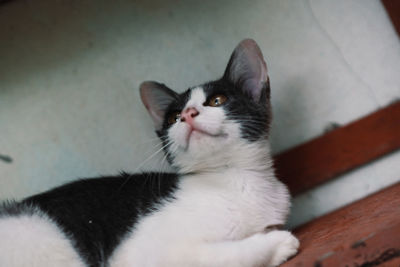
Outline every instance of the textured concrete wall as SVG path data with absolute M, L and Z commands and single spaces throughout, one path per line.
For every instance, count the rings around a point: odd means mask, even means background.
M 235 45 L 242 39 L 248 37 L 256 39 L 264 52 L 271 78 L 274 119 L 271 142 L 274 151 L 279 152 L 321 134 L 333 123 L 344 124 L 386 105 L 400 96 L 400 43 L 380 2 L 376 0 L 360 1 L 186 1 L 164 0 L 150 1 L 48 0 L 38 1 L 16 0 L 0 6 L 0 153 L 14 158 L 12 163 L 0 162 L 0 198 L 18 198 L 42 191 L 76 178 L 143 169 L 168 168 L 165 164 L 161 166 L 159 154 L 141 164 L 158 149 L 150 120 L 140 101 L 137 88 L 141 81 L 151 79 L 161 81 L 180 91 L 188 87 L 220 76 Z M 295 225 L 367 194 L 398 180 L 400 154 L 394 154 L 373 164 L 296 198 L 294 212 L 290 224 Z

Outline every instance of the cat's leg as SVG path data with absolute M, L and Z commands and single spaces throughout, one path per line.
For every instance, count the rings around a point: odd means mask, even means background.
M 33 214 L 13 216 L 2 215 L 0 219 L 0 266 L 37 267 L 82 267 L 85 265 L 73 248 L 70 241 L 52 221 L 45 216 Z
M 278 266 L 296 253 L 299 246 L 299 242 L 289 231 L 272 231 L 267 233 L 259 233 L 242 240 L 234 241 L 229 241 L 217 243 L 207 243 L 194 246 L 188 245 L 175 250 L 168 262 L 165 266 L 180 266 L 223 267 L 232 266 L 239 267 Z

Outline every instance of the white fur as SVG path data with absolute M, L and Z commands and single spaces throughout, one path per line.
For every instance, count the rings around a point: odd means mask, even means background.
M 278 265 L 296 253 L 299 244 L 296 238 L 287 231 L 263 232 L 267 226 L 284 224 L 289 210 L 289 194 L 286 187 L 275 178 L 267 140 L 262 140 L 256 143 L 250 143 L 240 138 L 239 125 L 227 119 L 222 108 L 203 106 L 205 96 L 202 88 L 194 88 L 186 107 L 195 107 L 200 113 L 195 119 L 195 125 L 211 135 L 200 133 L 187 138 L 189 125 L 179 121 L 170 128 L 169 136 L 172 141 L 171 150 L 175 157 L 175 164 L 182 171 L 189 174 L 182 178 L 174 201 L 167 203 L 157 212 L 141 220 L 132 232 L 115 252 L 110 262 L 111 267 L 140 266 L 144 267 L 163 266 L 274 266 Z
M 38 211 L 31 215 L 24 215 L 9 217 L 4 217 L 0 219 L 0 267 L 53 267 L 57 266 L 68 267 L 81 267 L 86 266 L 75 251 L 70 241 L 47 216 Z

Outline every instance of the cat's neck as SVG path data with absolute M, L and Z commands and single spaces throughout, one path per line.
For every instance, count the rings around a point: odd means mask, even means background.
M 218 173 L 233 169 L 261 173 L 270 174 L 273 170 L 273 165 L 272 158 L 270 154 L 270 148 L 268 140 L 262 140 L 262 141 L 251 143 L 244 142 L 235 144 L 211 157 L 197 158 L 186 158 L 182 165 L 183 165 L 178 171 L 182 173 Z

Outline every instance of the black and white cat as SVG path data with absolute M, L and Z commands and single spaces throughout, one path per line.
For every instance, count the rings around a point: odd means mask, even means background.
M 290 197 L 287 188 L 275 178 L 268 140 L 269 127 L 271 119 L 270 102 L 270 91 L 266 65 L 259 47 L 252 39 L 242 40 L 233 52 L 225 72 L 221 79 L 190 88 L 180 95 L 160 83 L 146 81 L 140 86 L 141 98 L 155 123 L 156 130 L 168 160 L 176 169 L 177 173 L 162 173 L 122 174 L 118 176 L 80 180 L 25 199 L 20 202 L 9 202 L 0 207 L 0 267 L 27 266 L 53 267 L 76 266 L 141 267 L 240 266 L 277 266 L 296 253 L 300 242 L 289 232 L 280 230 L 264 230 L 270 226 L 284 224 L 289 211 Z

